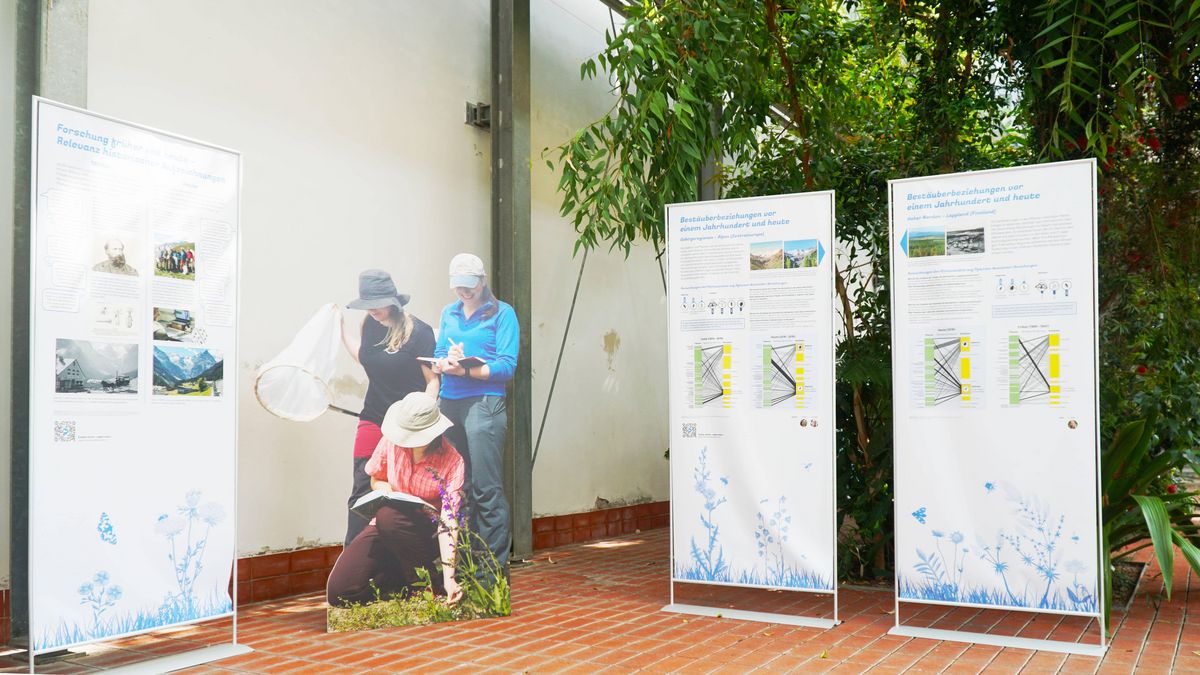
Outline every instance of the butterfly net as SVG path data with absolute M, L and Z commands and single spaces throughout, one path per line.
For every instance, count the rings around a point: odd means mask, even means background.
M 259 403 L 272 414 L 287 420 L 308 421 L 315 419 L 328 409 L 333 401 L 333 392 L 329 385 L 335 372 L 338 353 L 342 347 L 339 322 L 335 305 L 329 304 L 318 310 L 298 332 L 289 345 L 274 358 L 259 368 L 255 374 L 254 392 Z

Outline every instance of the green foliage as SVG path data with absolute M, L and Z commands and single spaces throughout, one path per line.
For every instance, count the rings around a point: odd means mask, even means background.
M 842 0 L 662 0 L 638 5 L 602 53 L 582 66 L 583 77 L 607 76 L 618 98 L 612 110 L 551 153 L 550 167 L 561 169 L 562 213 L 572 217 L 581 249 L 606 243 L 627 253 L 640 240 L 662 250 L 664 204 L 694 200 L 704 159 L 718 159 L 717 183 L 727 197 L 832 189 L 837 191 L 837 279 L 842 340 L 838 346 L 838 487 L 844 574 L 862 577 L 884 574 L 890 564 L 892 435 L 886 180 L 1093 155 L 1101 160 L 1100 236 L 1102 436 L 1126 443 L 1118 428 L 1124 420 L 1152 417 L 1146 431 L 1154 441 L 1131 471 L 1145 479 L 1126 491 L 1127 472 L 1116 476 L 1105 509 L 1106 534 L 1117 552 L 1152 535 L 1133 494 L 1161 499 L 1171 519 L 1193 508 L 1193 497 L 1161 494 L 1200 443 L 1200 18 L 1200 0 Z M 1181 537 L 1195 533 L 1173 519 Z
M 415 570 L 419 579 L 413 592 L 395 594 L 385 598 L 375 587 L 375 601 L 343 607 L 329 607 L 326 626 L 330 632 L 362 630 L 433 623 L 510 615 L 511 611 L 510 586 L 507 577 L 494 556 L 478 534 L 461 525 L 459 529 L 460 541 L 455 558 L 456 578 L 463 590 L 463 599 L 455 605 L 448 605 L 443 597 L 436 594 L 427 568 L 419 567 Z

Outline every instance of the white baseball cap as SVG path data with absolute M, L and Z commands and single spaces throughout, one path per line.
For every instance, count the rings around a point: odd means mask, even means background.
M 461 253 L 453 257 L 449 265 L 450 288 L 467 287 L 474 288 L 486 274 L 482 260 L 477 256 L 467 253 Z

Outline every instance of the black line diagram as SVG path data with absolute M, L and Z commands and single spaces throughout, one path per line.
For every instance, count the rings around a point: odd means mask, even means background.
M 696 344 L 693 348 L 693 407 L 729 407 L 731 390 L 731 366 L 732 350 L 730 344 Z
M 807 356 L 809 351 L 804 341 L 793 340 L 785 342 L 762 343 L 761 407 L 766 408 L 778 406 L 791 401 L 796 408 L 805 408 Z
M 1055 331 L 1032 335 L 1010 334 L 1008 347 L 1009 387 L 1009 405 L 1044 404 L 1057 405 L 1061 403 L 1060 334 Z
M 933 407 L 954 401 L 969 403 L 972 399 L 971 370 L 971 339 L 967 336 L 939 336 L 924 338 L 924 407 Z

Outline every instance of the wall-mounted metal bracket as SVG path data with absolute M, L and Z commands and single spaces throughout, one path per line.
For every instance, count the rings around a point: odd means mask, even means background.
M 483 129 L 491 129 L 491 105 L 483 102 L 466 102 L 466 108 L 465 123 L 472 126 Z

